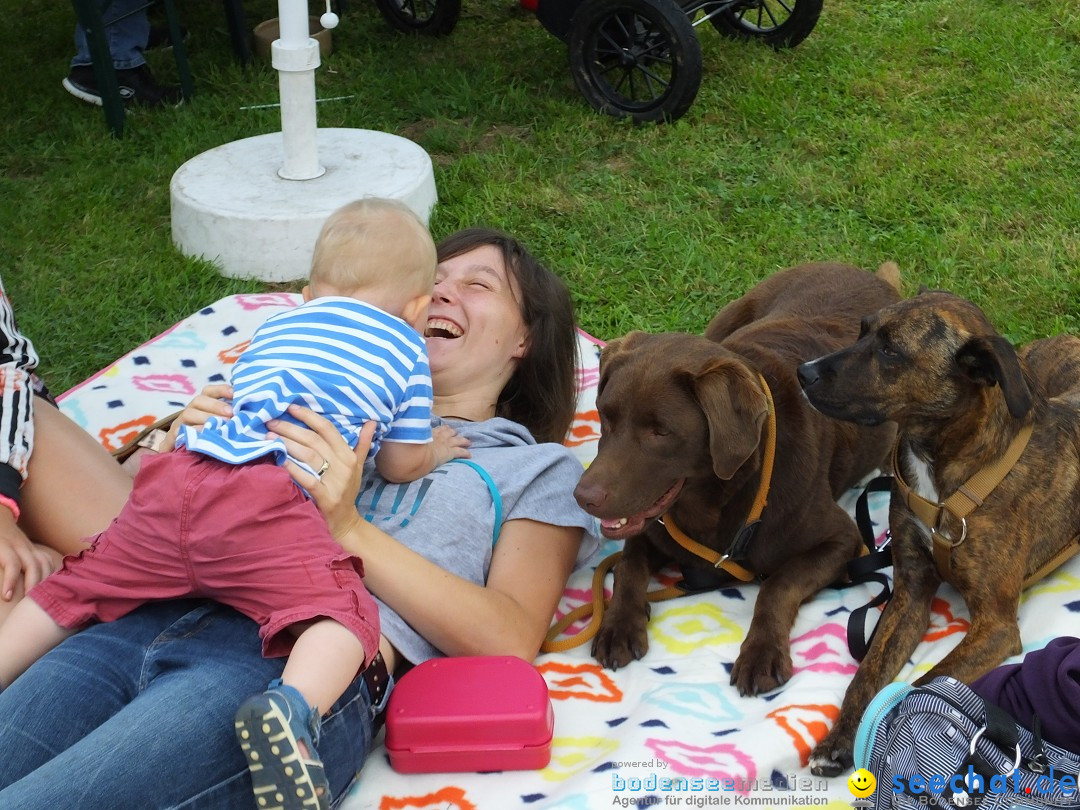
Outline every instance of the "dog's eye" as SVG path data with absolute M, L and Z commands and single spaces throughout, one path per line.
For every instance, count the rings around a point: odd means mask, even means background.
M 887 358 L 892 359 L 899 357 L 899 353 L 894 349 L 891 346 L 885 345 L 880 346 L 880 351 L 883 356 Z
M 652 435 L 655 437 L 665 437 L 670 435 L 671 431 L 664 428 L 660 426 L 654 426 L 651 430 Z

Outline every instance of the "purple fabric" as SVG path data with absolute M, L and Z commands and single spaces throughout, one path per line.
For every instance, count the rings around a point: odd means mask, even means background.
M 1028 653 L 1021 663 L 1000 666 L 973 682 L 970 687 L 984 699 L 1006 710 L 1021 724 L 1030 729 L 1033 715 L 1039 715 L 1044 739 L 1072 752 L 1080 753 L 1080 639 L 1073 637 L 1059 637 L 1050 642 L 1045 648 Z

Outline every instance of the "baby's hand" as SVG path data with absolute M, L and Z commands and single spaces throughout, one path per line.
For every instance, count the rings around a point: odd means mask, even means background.
M 456 458 L 470 458 L 468 448 L 470 440 L 461 436 L 452 428 L 446 425 L 441 425 L 433 428 L 433 435 L 432 450 L 436 466 Z

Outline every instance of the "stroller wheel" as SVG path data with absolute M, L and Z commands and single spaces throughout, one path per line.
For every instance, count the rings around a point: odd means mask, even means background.
M 440 36 L 450 34 L 460 17 L 461 7 L 461 0 L 375 0 L 375 5 L 389 24 L 398 30 L 408 33 L 418 33 L 433 36 Z
M 742 0 L 709 18 L 715 29 L 723 36 L 738 39 L 758 39 L 776 49 L 794 47 L 803 41 L 813 30 L 822 10 L 823 0 Z M 704 11 L 711 10 L 705 6 Z
M 700 44 L 686 15 L 674 0 L 586 0 L 573 17 L 568 43 L 572 74 L 579 89 L 592 106 L 602 112 L 618 117 L 629 117 L 641 122 L 677 119 L 689 109 L 699 89 L 702 73 L 702 57 Z

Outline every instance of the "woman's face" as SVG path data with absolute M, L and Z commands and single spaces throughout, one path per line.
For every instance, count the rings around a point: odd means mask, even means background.
M 426 340 L 435 394 L 441 396 L 470 393 L 497 384 L 496 396 L 512 375 L 518 359 L 524 355 L 527 347 L 527 332 L 517 300 L 517 287 L 506 267 L 500 249 L 491 245 L 483 245 L 439 264 L 427 323 Z

